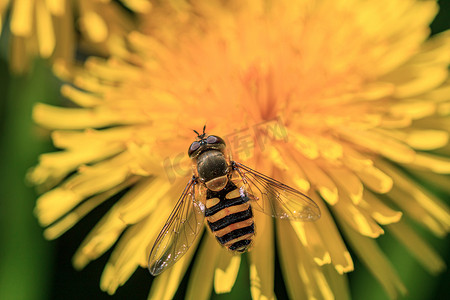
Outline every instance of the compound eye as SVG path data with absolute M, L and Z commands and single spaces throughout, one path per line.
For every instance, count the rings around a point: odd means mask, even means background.
M 194 152 L 200 147 L 200 143 L 196 141 L 194 142 L 190 145 L 188 152 L 188 154 L 190 157 L 193 153 Z
M 221 138 L 217 136 L 216 136 L 211 135 L 207 137 L 206 142 L 209 144 L 225 144 L 225 143 L 222 138 Z

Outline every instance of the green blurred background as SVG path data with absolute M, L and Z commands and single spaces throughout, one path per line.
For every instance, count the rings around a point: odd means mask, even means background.
M 91 213 L 76 226 L 56 241 L 46 241 L 42 236 L 42 231 L 33 215 L 33 209 L 36 195 L 32 187 L 27 186 L 24 179 L 27 169 L 36 164 L 38 155 L 53 150 L 47 132 L 33 125 L 31 118 L 32 107 L 37 102 L 42 102 L 60 105 L 66 101 L 59 94 L 61 82 L 53 76 L 47 63 L 36 59 L 29 74 L 22 76 L 10 75 L 7 63 L 7 35 L 3 34 L 0 39 L 0 212 L 0 300 L 19 299 L 31 300 L 50 299 L 143 299 L 147 297 L 152 278 L 145 269 L 139 269 L 124 287 L 119 288 L 114 297 L 100 291 L 99 282 L 102 270 L 109 256 L 110 252 L 90 264 L 82 271 L 75 271 L 71 264 L 71 258 L 78 246 L 89 231 L 114 202 L 113 198 Z M 448 270 L 436 277 L 429 275 L 393 237 L 387 234 L 379 239 L 379 243 L 397 270 L 410 293 L 403 299 L 450 299 L 450 275 Z M 352 299 L 388 299 L 378 282 L 354 256 L 356 270 L 349 275 Z M 213 299 L 250 299 L 249 291 L 248 268 L 241 268 L 237 282 L 231 294 L 223 295 L 213 295 Z M 434 34 L 450 28 L 450 1 L 440 1 L 441 10 L 431 27 Z M 445 259 L 448 266 L 450 262 L 450 248 L 449 239 L 440 240 L 421 229 L 417 228 Z M 278 299 L 287 299 L 287 294 L 281 278 L 281 272 L 277 264 L 275 290 Z M 176 296 L 181 299 L 187 282 L 183 281 L 182 285 Z

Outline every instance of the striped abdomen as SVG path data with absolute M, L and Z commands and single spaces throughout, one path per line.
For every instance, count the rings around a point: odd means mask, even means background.
M 219 243 L 231 250 L 241 252 L 245 252 L 251 245 L 254 234 L 254 226 L 252 210 L 246 195 L 241 195 L 235 184 L 229 181 L 226 187 L 222 190 L 217 192 L 209 190 L 207 192 L 206 208 L 205 215 L 209 226 Z

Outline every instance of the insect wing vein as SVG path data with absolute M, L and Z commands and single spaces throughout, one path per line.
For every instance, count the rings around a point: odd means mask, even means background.
M 201 193 L 198 191 L 199 185 L 193 177 L 186 186 L 175 207 L 157 238 L 149 255 L 148 268 L 152 275 L 158 275 L 166 269 L 171 266 L 182 257 L 193 243 L 203 228 L 204 212 L 204 206 L 201 201 Z
M 232 166 L 237 172 L 242 180 L 244 186 L 255 209 L 277 218 L 287 218 L 293 220 L 310 221 L 314 221 L 320 218 L 320 210 L 316 203 L 306 195 L 280 182 L 237 162 L 232 162 Z

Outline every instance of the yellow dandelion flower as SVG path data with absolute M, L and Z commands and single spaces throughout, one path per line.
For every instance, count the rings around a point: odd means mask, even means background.
M 436 1 L 395 0 L 367 1 L 345 0 L 299 1 L 172 1 L 154 7 L 142 20 L 140 30 L 129 35 L 127 47 L 107 60 L 93 57 L 73 75 L 73 85 L 63 86 L 62 93 L 80 107 L 62 108 L 41 104 L 35 107 L 33 117 L 39 125 L 53 130 L 52 137 L 59 152 L 43 154 L 38 165 L 29 174 L 30 180 L 48 191 L 37 199 L 36 212 L 48 238 L 53 240 L 70 228 L 94 208 L 113 195 L 126 191 L 88 236 L 74 256 L 74 265 L 81 269 L 116 244 L 101 278 L 101 288 L 111 294 L 124 284 L 138 267 L 147 267 L 149 251 L 192 172 L 185 151 L 195 137 L 191 129 L 200 130 L 206 123 L 208 132 L 223 136 L 236 159 L 309 195 L 320 207 L 323 216 L 316 222 L 275 221 L 270 217 L 254 213 L 258 232 L 253 249 L 248 253 L 251 296 L 255 299 L 274 299 L 274 246 L 278 245 L 281 266 L 289 295 L 293 299 L 329 299 L 346 297 L 345 274 L 355 269 L 347 244 L 374 275 L 392 298 L 405 292 L 405 288 L 388 259 L 377 244 L 376 238 L 388 231 L 407 247 L 424 267 L 434 273 L 445 268 L 442 259 L 409 225 L 416 222 L 442 238 L 450 229 L 450 215 L 447 205 L 411 178 L 408 173 L 431 178 L 438 184 L 447 185 L 450 162 L 448 152 L 450 89 L 448 70 L 450 59 L 450 31 L 429 38 L 429 25 L 438 11 Z M 242 257 L 228 255 L 207 231 L 175 265 L 154 279 L 150 293 L 151 299 L 169 299 L 173 297 L 189 264 L 193 261 L 186 298 L 207 299 L 213 288 L 216 293 L 230 292 L 235 282 Z M 198 244 L 197 258 L 192 261 Z
M 11 69 L 16 72 L 23 72 L 28 69 L 32 59 L 36 56 L 47 58 L 57 61 L 67 61 L 71 62 L 75 54 L 77 37 L 77 29 L 82 34 L 82 46 L 93 48 L 101 54 L 110 53 L 108 47 L 122 37 L 133 28 L 132 21 L 115 2 L 99 0 L 94 1 L 88 0 L 81 0 L 71 1 L 67 0 L 51 1 L 35 0 L 31 1 L 15 0 L 7 0 L 0 3 L 0 32 L 2 32 L 2 25 L 7 18 L 9 12 L 10 58 Z M 136 13 L 144 13 L 150 9 L 150 3 L 145 0 L 125 0 L 121 2 Z

